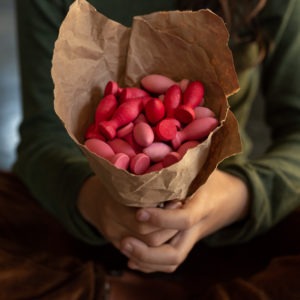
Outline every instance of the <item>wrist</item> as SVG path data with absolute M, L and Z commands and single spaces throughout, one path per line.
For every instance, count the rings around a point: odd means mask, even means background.
M 219 171 L 223 173 L 225 179 L 225 177 L 227 178 L 225 184 L 228 184 L 228 190 L 229 188 L 232 192 L 232 203 L 236 208 L 236 212 L 235 221 L 240 221 L 247 217 L 249 213 L 250 201 L 250 196 L 249 189 L 247 185 L 242 179 L 238 177 L 225 172 Z
M 82 216 L 87 222 L 96 227 L 95 224 L 97 207 L 99 202 L 99 195 L 101 195 L 100 187 L 101 185 L 100 180 L 94 175 L 86 179 L 81 187 L 79 194 L 78 193 L 77 204 L 78 210 Z
M 234 223 L 241 221 L 246 218 L 249 213 L 250 200 L 248 188 L 245 182 L 239 178 L 228 173 L 216 169 L 210 176 L 204 185 L 200 187 L 193 197 L 196 197 L 196 202 L 201 203 L 201 214 L 204 219 L 199 229 L 199 235 L 200 239 Z

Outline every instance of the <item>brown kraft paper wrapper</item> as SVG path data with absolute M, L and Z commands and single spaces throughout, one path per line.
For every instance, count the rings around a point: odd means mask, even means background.
M 158 12 L 134 18 L 130 29 L 104 16 L 85 0 L 77 0 L 72 4 L 66 17 L 61 26 L 58 38 L 55 44 L 53 58 L 52 75 L 55 86 L 54 92 L 55 96 L 54 107 L 57 114 L 62 121 L 68 133 L 87 157 L 92 169 L 106 186 L 114 199 L 125 205 L 140 207 L 153 206 L 169 200 L 185 198 L 192 195 L 198 187 L 204 183 L 212 172 L 222 160 L 241 151 L 241 145 L 237 122 L 229 108 L 227 97 L 238 91 L 239 87 L 231 52 L 228 46 L 229 35 L 222 19 L 208 10 Z M 205 87 L 205 104 L 215 112 L 220 124 L 209 136 L 206 140 L 196 147 L 189 150 L 179 162 L 161 170 L 141 175 L 134 175 L 127 171 L 115 168 L 111 163 L 89 151 L 83 144 L 85 131 L 93 120 L 94 112 L 107 82 L 111 80 L 118 82 L 120 86 L 138 86 L 142 77 L 154 73 L 162 74 L 178 81 L 184 78 L 202 81 Z

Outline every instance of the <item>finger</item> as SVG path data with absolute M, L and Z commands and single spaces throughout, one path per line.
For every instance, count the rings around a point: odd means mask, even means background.
M 161 228 L 157 226 L 150 223 L 148 223 L 142 222 L 144 223 L 138 222 L 134 217 L 131 219 L 129 219 L 125 221 L 123 220 L 119 220 L 118 222 L 124 226 L 127 230 L 129 232 L 133 235 L 137 237 L 142 237 L 153 233 L 159 231 L 157 230 L 161 230 Z
M 122 220 L 123 222 L 118 221 L 108 223 L 111 225 L 105 227 L 106 230 L 105 233 L 108 237 L 109 236 L 111 241 L 116 241 L 117 238 L 119 243 L 121 238 L 123 238 L 127 236 L 131 236 L 141 240 L 150 246 L 158 246 L 166 242 L 172 238 L 178 231 L 173 229 L 162 229 L 147 223 L 139 223 L 136 221 L 132 220 L 130 224 Z M 133 226 L 134 223 L 137 226 Z
M 167 273 L 171 273 L 175 271 L 178 267 L 178 265 L 158 265 L 142 263 L 133 260 L 129 260 L 127 264 L 129 268 L 140 271 L 146 273 L 162 272 Z
M 136 219 L 138 223 L 137 228 L 139 228 L 139 233 L 146 235 L 153 233 L 154 233 L 160 229 L 162 229 L 161 228 L 153 224 L 150 223 L 152 222 L 146 222 L 148 219 L 147 211 L 144 216 L 144 214 L 143 210 L 139 209 L 141 210 L 137 210 L 136 215 Z M 165 205 L 159 208 L 157 207 L 159 209 L 163 208 L 164 210 L 169 209 L 177 209 L 181 207 L 183 205 L 181 201 L 177 200 L 172 200 L 174 201 L 169 201 L 164 204 Z
M 181 207 L 182 207 L 183 204 L 182 201 L 177 200 L 174 200 L 166 202 L 164 206 L 162 207 L 165 209 L 177 209 Z
M 131 237 L 128 237 L 121 241 L 121 245 L 120 249 L 122 253 L 135 262 L 139 264 L 167 265 L 177 265 L 179 260 L 178 251 L 171 245 L 167 243 L 162 245 L 158 247 L 150 247 L 146 244 L 141 241 Z
M 114 216 L 116 224 L 117 223 L 123 227 L 130 233 L 132 233 L 128 235 L 132 235 L 137 237 L 150 234 L 160 229 L 160 228 L 152 224 L 148 223 L 143 223 L 139 222 L 136 218 L 136 213 L 137 209 L 135 208 L 127 207 L 122 205 L 118 207 L 118 213 Z
M 201 218 L 201 214 L 196 215 L 196 212 L 191 209 L 188 209 L 184 207 L 177 209 L 168 210 L 157 208 L 143 208 L 137 211 L 137 219 L 141 222 L 148 223 L 146 224 L 151 224 L 156 227 L 180 230 L 185 230 L 189 228 L 199 221 L 199 218 Z
M 151 247 L 157 247 L 167 242 L 175 236 L 178 232 L 178 230 L 168 229 L 161 230 L 161 229 L 147 235 L 141 236 L 139 239 Z
M 128 257 L 139 265 L 166 265 L 173 266 L 178 265 L 183 262 L 190 250 L 198 240 L 198 239 L 202 229 L 200 224 L 190 229 L 177 233 L 169 242 L 157 247 L 150 247 L 144 243 L 138 240 L 131 237 L 126 238 L 121 241 L 121 251 Z
M 161 272 L 170 273 L 175 271 L 178 267 L 185 259 L 187 255 L 192 247 L 191 244 L 186 241 L 187 235 L 180 233 L 174 237 L 173 243 L 167 244 L 162 245 L 158 247 L 148 247 L 144 244 L 139 241 L 135 241 L 129 238 L 127 242 L 131 245 L 129 252 L 126 249 L 123 253 L 129 257 L 128 266 L 129 268 L 147 273 L 157 272 Z M 124 246 L 127 247 L 126 243 Z

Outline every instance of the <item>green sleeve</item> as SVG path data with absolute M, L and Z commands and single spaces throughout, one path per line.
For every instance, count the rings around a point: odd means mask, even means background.
M 286 1 L 277 1 L 271 0 L 267 6 L 261 17 L 261 24 L 269 34 L 271 40 L 270 51 L 262 67 L 261 74 L 261 88 L 265 101 L 266 119 L 271 131 L 271 145 L 263 155 L 254 160 L 246 160 L 241 163 L 234 163 L 224 164 L 223 169 L 242 178 L 250 188 L 251 204 L 250 213 L 247 219 L 239 224 L 235 224 L 207 238 L 207 242 L 213 245 L 228 244 L 246 241 L 268 230 L 286 216 L 300 204 L 300 86 L 299 82 L 300 74 L 300 61 L 299 57 L 300 49 L 300 1 L 296 0 Z
M 18 157 L 13 169 L 23 181 L 37 200 L 51 213 L 59 219 L 69 232 L 87 242 L 100 244 L 104 242 L 103 238 L 86 223 L 79 213 L 75 203 L 81 184 L 92 173 L 86 160 L 78 149 L 68 136 L 62 124 L 55 114 L 53 108 L 53 84 L 50 73 L 53 47 L 57 36 L 59 27 L 68 9 L 68 1 L 40 1 L 21 0 L 16 2 L 18 27 L 20 67 L 22 87 L 23 119 L 20 129 L 21 142 L 18 148 Z

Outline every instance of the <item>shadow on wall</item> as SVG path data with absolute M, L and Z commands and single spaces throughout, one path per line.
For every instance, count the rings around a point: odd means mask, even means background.
M 14 1 L 8 0 L 1 0 L 0 3 L 0 142 L 0 170 L 9 170 L 14 162 L 16 154 L 15 150 L 19 139 L 18 132 L 18 128 L 21 116 L 20 93 L 18 68 L 17 63 L 17 53 L 16 30 L 15 18 Z

